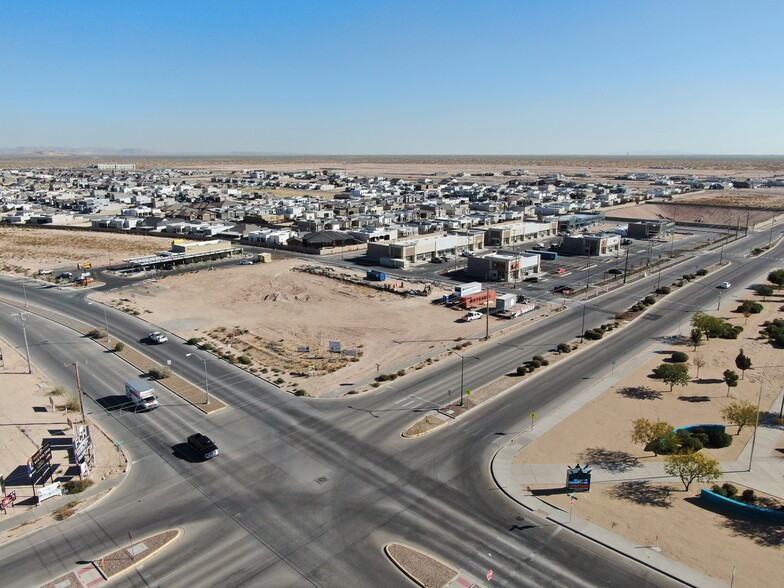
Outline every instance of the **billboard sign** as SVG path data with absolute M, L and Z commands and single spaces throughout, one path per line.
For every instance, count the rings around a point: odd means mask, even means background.
M 50 445 L 48 443 L 44 443 L 39 450 L 35 452 L 28 462 L 28 473 L 31 479 L 36 478 L 46 466 L 48 466 L 51 461 L 52 454 Z
M 586 467 L 582 467 L 578 464 L 574 467 L 568 467 L 567 471 L 566 484 L 567 490 L 574 492 L 586 492 L 590 490 L 591 476 L 591 471 Z
M 38 503 L 39 505 L 45 500 L 52 497 L 62 495 L 62 490 L 58 481 L 54 483 L 46 486 L 44 486 L 38 490 Z
M 79 424 L 73 424 L 73 439 L 72 444 L 75 463 L 80 463 L 84 461 L 86 456 L 92 456 L 93 452 L 92 442 L 89 429 L 89 425 Z

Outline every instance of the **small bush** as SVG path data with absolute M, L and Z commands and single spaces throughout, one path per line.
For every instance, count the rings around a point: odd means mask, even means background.
M 401 377 L 405 375 L 406 373 L 404 369 L 401 369 L 395 374 L 399 377 Z
M 711 489 L 712 492 L 716 494 L 721 496 L 726 497 L 727 495 L 726 491 L 720 486 L 714 484 Z
M 656 289 L 656 293 L 660 295 L 666 295 L 671 293 L 671 288 L 667 286 L 663 286 Z
M 528 373 L 530 373 L 534 372 L 536 368 L 532 365 L 528 365 L 527 368 Z
M 546 359 L 542 359 L 541 362 L 542 366 L 548 366 L 550 362 Z
M 713 448 L 722 448 L 730 446 L 733 440 L 732 436 L 723 431 L 713 429 L 709 429 L 706 433 L 707 441 L 703 443 L 706 447 Z
M 274 380 L 274 382 L 275 384 L 280 385 L 284 383 L 284 379 L 280 377 L 279 377 Z
M 87 332 L 86 336 L 92 339 L 96 339 L 105 338 L 106 336 L 106 332 L 101 329 L 96 329 L 94 328 Z
M 66 391 L 64 387 L 60 386 L 57 386 L 49 393 L 53 396 L 62 396 L 66 394 Z
M 736 312 L 743 313 L 749 312 L 751 314 L 757 314 L 761 313 L 764 307 L 761 303 L 755 301 L 749 300 L 744 300 L 741 304 L 737 309 Z
M 534 355 L 531 360 L 535 360 L 540 362 L 541 364 L 544 360 L 543 356 L 539 355 Z
M 117 342 L 114 346 L 113 350 L 116 352 L 119 352 L 123 350 L 125 346 L 126 345 L 122 342 Z
M 708 274 L 709 273 L 707 269 L 703 268 L 702 268 L 700 269 L 699 269 L 695 272 L 696 276 L 704 276 Z
M 52 514 L 56 521 L 60 521 L 64 520 L 71 516 L 75 513 L 75 508 L 79 505 L 79 501 L 75 500 L 69 502 L 65 505 L 58 508 Z
M 725 331 L 720 334 L 720 338 L 725 339 L 737 339 L 739 335 L 743 330 L 743 327 L 739 325 L 735 325 L 730 328 L 726 329 Z
M 537 368 L 541 367 L 542 364 L 541 361 L 535 359 L 530 361 L 530 365 L 535 368 Z
M 721 486 L 725 490 L 727 498 L 733 498 L 737 496 L 738 492 L 737 488 L 733 485 L 729 483 L 725 483 Z
M 76 494 L 82 492 L 88 488 L 93 485 L 93 481 L 89 479 L 85 479 L 83 480 L 71 480 L 63 484 L 63 488 L 67 494 Z
M 655 304 L 656 300 L 657 299 L 653 296 L 649 295 L 644 298 L 644 303 L 648 305 L 652 305 Z
M 186 342 L 187 345 L 198 345 L 202 340 L 202 338 L 198 337 L 191 337 L 193 338 L 189 338 Z
M 208 342 L 203 342 L 205 343 L 201 343 L 197 346 L 202 350 L 209 351 L 211 351 L 215 350 L 215 346 L 212 343 Z
M 76 391 L 68 391 L 64 405 L 64 408 L 69 411 L 76 411 L 80 410 L 79 393 Z
M 681 440 L 681 448 L 687 452 L 691 453 L 699 451 L 704 447 L 700 439 L 694 436 L 689 435 L 685 437 Z
M 559 343 L 557 347 L 557 350 L 562 353 L 569 353 L 571 350 L 570 345 L 566 343 Z
M 308 394 L 306 390 L 300 388 L 295 391 L 295 395 L 298 396 L 308 396 Z
M 243 365 L 249 365 L 253 362 L 252 361 L 251 357 L 247 355 L 243 355 L 238 358 L 239 363 Z
M 590 340 L 600 340 L 603 336 L 603 331 L 596 329 L 590 329 L 585 331 L 584 338 Z
M 676 351 L 671 353 L 671 361 L 677 363 L 684 363 L 689 361 L 689 357 L 687 353 L 680 351 Z
M 171 371 L 169 367 L 166 366 L 152 367 L 148 372 L 149 377 L 155 380 L 161 380 L 167 378 L 171 376 Z
M 755 491 L 751 489 L 747 489 L 742 492 L 741 496 L 741 500 L 746 503 L 752 504 L 756 502 L 757 498 L 754 492 Z
M 516 368 L 516 375 L 521 376 L 527 373 L 528 371 L 527 366 L 523 365 L 521 365 Z

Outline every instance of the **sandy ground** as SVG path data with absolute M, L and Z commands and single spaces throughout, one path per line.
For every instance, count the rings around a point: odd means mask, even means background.
M 170 249 L 170 240 L 142 235 L 88 232 L 50 229 L 28 229 L 0 224 L 0 271 L 9 274 L 30 275 L 43 268 L 75 272 L 77 263 L 91 262 L 95 266 L 106 266 L 124 259 L 154 254 L 159 251 Z
M 738 201 L 739 196 L 728 196 L 726 204 L 722 207 L 717 204 L 710 206 L 699 205 L 699 200 L 679 199 L 674 203 L 647 202 L 639 205 L 621 206 L 609 209 L 605 213 L 607 219 L 668 220 L 674 220 L 678 223 L 701 223 L 706 225 L 717 224 L 736 228 L 742 236 L 748 221 L 749 230 L 754 230 L 757 224 L 770 220 L 773 215 L 779 215 L 784 209 L 784 195 L 778 196 L 771 194 L 748 194 Z M 769 227 L 768 222 L 762 227 Z
M 757 339 L 761 322 L 781 316 L 782 295 L 764 304 L 764 312 L 750 317 L 739 340 L 716 339 L 701 343 L 695 354 L 690 344 L 656 345 L 654 358 L 638 366 L 627 377 L 529 445 L 516 456 L 514 463 L 597 464 L 607 460 L 613 463 L 663 460 L 631 442 L 631 422 L 637 418 L 662 419 L 677 427 L 690 424 L 723 422 L 719 410 L 734 400 L 741 399 L 756 403 L 762 388 L 761 410 L 779 411 L 770 405 L 780 391 L 784 377 L 782 350 Z M 762 586 L 780 572 L 784 537 L 779 527 L 738 521 L 703 508 L 696 499 L 702 485 L 695 483 L 687 494 L 680 485 L 633 484 L 626 486 L 619 484 L 594 485 L 590 492 L 578 496 L 575 514 L 642 545 L 654 545 L 658 534 L 663 553 L 705 573 L 728 581 L 734 564 L 738 566 L 737 586 Z M 649 377 L 653 369 L 674 350 L 686 351 L 692 360 L 697 353 L 707 361 L 696 380 L 696 369 L 690 364 L 692 382 L 671 392 L 666 384 Z M 723 369 L 734 368 L 734 359 L 741 347 L 755 365 L 727 396 L 727 387 L 722 380 Z M 753 433 L 749 427 L 728 448 L 702 450 L 720 461 L 733 461 Z M 732 312 L 738 305 L 727 301 L 719 314 L 734 324 L 744 325 L 745 317 Z M 546 494 L 542 499 L 568 511 L 569 498 L 562 494 Z M 734 434 L 737 428 L 729 425 L 728 432 Z M 629 469 L 629 478 L 634 478 L 634 469 Z M 761 366 L 777 366 L 762 371 Z
M 12 472 L 26 470 L 27 461 L 46 439 L 51 439 L 53 444 L 62 443 L 71 438 L 71 431 L 66 422 L 67 417 L 78 420 L 79 412 L 66 414 L 62 408 L 64 396 L 52 396 L 53 384 L 33 365 L 32 374 L 27 374 L 27 366 L 23 350 L 19 351 L 0 338 L 3 360 L 0 366 L 0 380 L 3 392 L 3 401 L 0 405 L 0 472 L 6 479 L 7 492 L 16 491 L 17 497 L 16 507 L 8 509 L 7 517 L 12 517 L 35 507 L 32 488 L 27 482 L 19 485 L 10 483 L 9 478 Z M 117 453 L 112 441 L 94 424 L 90 427 L 97 460 L 89 478 L 96 482 L 122 474 L 126 467 L 124 455 Z M 52 465 L 58 466 L 53 476 L 55 481 L 63 482 L 78 477 L 78 473 L 69 467 L 69 451 L 53 449 Z M 53 522 L 52 517 L 48 516 L 24 527 L 24 532 Z M 80 496 L 76 495 L 52 498 L 48 500 L 65 503 Z M 0 540 L 5 540 L 17 532 L 13 530 L 3 534 Z M 56 410 L 51 409 L 49 397 L 54 398 Z
M 237 356 L 246 354 L 253 359 L 248 368 L 270 379 L 282 378 L 291 389 L 303 389 L 313 397 L 341 387 L 347 392 L 381 374 L 390 374 L 454 344 L 458 339 L 483 336 L 485 327 L 481 321 L 462 323 L 457 320 L 465 313 L 431 304 L 432 299 L 449 291 L 438 287 L 428 296 L 402 296 L 295 270 L 306 265 L 300 260 L 288 259 L 269 263 L 233 267 L 171 276 L 130 289 L 91 295 L 95 300 L 138 311 L 145 320 L 184 338 L 203 337 Z M 356 350 L 356 357 L 328 351 L 330 341 L 340 341 L 342 350 Z M 406 282 L 406 287 L 421 290 L 423 286 Z

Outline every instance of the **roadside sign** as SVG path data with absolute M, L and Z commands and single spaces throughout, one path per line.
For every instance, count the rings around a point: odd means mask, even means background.
M 58 481 L 54 483 L 43 487 L 38 491 L 38 504 L 49 498 L 62 495 L 62 490 Z
M 491 569 L 489 569 L 486 575 L 487 580 L 490 581 L 492 580 L 493 576 L 493 570 Z

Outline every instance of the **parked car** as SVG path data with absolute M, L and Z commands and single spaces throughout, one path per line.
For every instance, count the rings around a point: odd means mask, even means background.
M 573 290 L 571 286 L 567 285 L 560 285 L 553 288 L 552 292 L 555 293 L 562 293 L 566 295 L 567 295 L 571 294 Z
M 481 319 L 483 316 L 483 314 L 479 312 L 475 311 L 471 311 L 464 315 L 462 318 L 464 322 L 469 322 L 475 320 Z
M 168 337 L 164 334 L 160 332 L 156 331 L 148 334 L 149 340 L 157 344 L 163 343 L 168 341 Z
M 557 268 L 555 271 L 556 274 L 561 275 L 566 273 L 567 271 L 566 269 L 561 267 L 562 268 Z
M 731 283 L 726 281 L 719 284 L 718 288 L 721 289 L 728 289 L 731 287 Z
M 53 270 L 51 269 L 41 269 L 38 271 L 38 275 L 49 275 L 53 274 Z
M 238 263 L 241 265 L 252 265 L 254 264 L 253 260 L 249 259 L 243 259 Z
M 202 457 L 206 460 L 219 455 L 219 449 L 211 439 L 200 433 L 195 433 L 187 438 L 188 445 L 198 453 Z
M 535 283 L 540 281 L 540 278 L 536 276 L 530 276 L 532 277 L 528 277 L 524 278 L 524 281 L 527 282 L 533 282 Z
M 57 277 L 58 280 L 70 280 L 73 276 L 72 272 L 61 272 Z
M 617 268 L 613 268 L 609 270 L 608 271 L 609 274 L 618 275 L 623 275 L 623 270 Z

